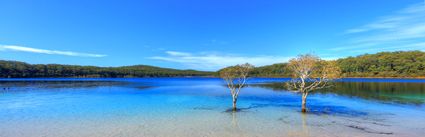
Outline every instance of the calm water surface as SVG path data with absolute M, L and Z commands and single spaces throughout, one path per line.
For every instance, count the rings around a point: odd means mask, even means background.
M 300 114 L 300 95 L 285 90 L 281 83 L 288 79 L 250 79 L 249 86 L 241 90 L 238 106 L 243 111 L 235 113 L 226 112 L 231 106 L 231 97 L 222 80 L 214 78 L 136 78 L 134 79 L 0 79 L 0 137 L 64 137 L 97 136 L 101 137 L 116 136 L 157 136 L 161 137 L 176 136 L 182 137 L 195 136 L 263 136 L 267 137 L 290 136 L 329 136 L 350 137 L 354 136 L 419 137 L 425 135 L 425 80 L 405 79 L 345 79 L 338 81 L 332 89 L 323 90 L 310 95 L 308 99 L 309 114 Z

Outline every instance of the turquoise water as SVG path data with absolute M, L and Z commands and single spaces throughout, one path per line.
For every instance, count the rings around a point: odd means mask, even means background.
M 403 136 L 408 137 L 423 136 L 425 132 L 425 80 L 409 79 L 343 79 L 336 83 L 334 88 L 320 91 L 309 96 L 308 101 L 309 114 L 300 114 L 300 95 L 283 90 L 281 83 L 289 79 L 278 79 L 260 78 L 250 79 L 249 86 L 242 90 L 237 104 L 241 111 L 236 113 L 226 112 L 231 106 L 231 97 L 222 80 L 215 78 L 130 78 L 128 79 L 0 79 L 0 137 L 37 137 L 46 136 L 50 137 L 89 136 L 179 136 L 183 137 L 192 136 L 327 136 L 349 137 L 354 136 Z

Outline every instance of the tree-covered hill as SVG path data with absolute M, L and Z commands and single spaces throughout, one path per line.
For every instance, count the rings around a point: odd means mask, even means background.
M 256 67 L 250 74 L 251 76 L 258 77 L 290 77 L 291 75 L 287 67 L 287 63 L 278 63 L 280 64 L 275 64 L 271 65 Z
M 105 67 L 87 66 L 69 65 L 49 64 L 45 65 L 41 64 L 34 64 L 34 65 L 22 62 L 12 61 L 0 61 L 0 77 L 5 78 L 47 77 L 166 77 L 189 76 L 217 76 L 217 72 L 213 72 L 190 70 L 181 70 L 143 65 L 116 67 Z M 398 51 L 396 52 L 382 52 L 374 54 L 366 54 L 354 57 L 350 57 L 338 59 L 337 63 L 341 69 L 343 77 L 425 77 L 425 52 L 419 51 Z M 256 77 L 290 77 L 291 75 L 287 67 L 287 63 L 280 63 L 271 65 L 257 67 L 251 72 L 251 76 Z
M 343 77 L 425 77 L 425 52 L 419 51 L 397 51 L 395 52 L 382 52 L 374 54 L 366 54 L 354 57 L 350 57 L 338 59 L 337 63 L 341 69 Z M 253 71 L 252 75 L 259 77 L 289 77 L 292 75 L 288 71 L 286 67 L 286 63 L 279 64 L 275 64 L 266 66 L 258 67 Z
M 214 74 L 214 72 L 199 71 L 191 70 L 181 70 L 165 68 L 143 65 L 127 66 L 119 67 L 104 67 L 88 66 L 70 65 L 48 64 L 47 65 L 41 64 L 34 64 L 34 65 L 22 62 L 12 61 L 0 61 L 0 77 L 5 78 L 20 78 L 53 77 L 113 77 L 111 78 L 120 77 L 166 77 L 189 76 L 210 76 Z
M 382 52 L 375 54 L 367 54 L 355 57 L 350 57 L 342 59 L 337 60 L 340 67 L 345 77 L 425 77 L 425 52 L 417 51 L 398 51 L 396 52 Z

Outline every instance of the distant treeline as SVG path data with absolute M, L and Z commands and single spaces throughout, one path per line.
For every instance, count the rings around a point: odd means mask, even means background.
M 113 78 L 120 77 L 167 77 L 190 76 L 209 76 L 213 75 L 213 72 L 209 72 L 190 70 L 181 70 L 165 68 L 156 67 L 143 65 L 127 66 L 121 67 L 106 67 L 86 66 L 70 65 L 48 64 L 47 65 L 41 64 L 28 64 L 23 62 L 11 61 L 0 61 L 0 77 L 5 78 L 26 78 L 49 77 L 109 77 Z
M 367 54 L 358 56 L 339 59 L 336 61 L 341 69 L 343 77 L 425 77 L 425 52 L 419 51 L 398 51 L 396 52 L 382 52 L 374 54 Z M 259 77 L 290 77 L 291 75 L 286 66 L 286 63 L 282 63 L 280 64 L 275 64 L 267 66 L 258 67 L 253 71 L 252 75 Z
M 105 67 L 87 66 L 69 65 L 49 64 L 45 65 L 41 64 L 28 64 L 23 62 L 11 61 L 0 61 L 0 77 L 5 78 L 50 77 L 132 77 L 166 77 L 189 76 L 217 76 L 218 72 L 213 72 L 189 70 L 181 70 L 173 69 L 142 65 L 118 67 Z M 425 52 L 419 51 L 399 51 L 395 52 L 382 52 L 375 54 L 368 54 L 352 57 L 338 59 L 337 62 L 342 71 L 343 77 L 425 77 Z M 265 66 L 257 67 L 251 72 L 251 76 L 256 77 L 290 77 L 291 73 L 288 69 L 286 63 L 281 63 Z
M 355 57 L 350 57 L 338 60 L 338 63 L 345 77 L 425 77 L 425 52 L 417 51 L 400 51 L 396 52 L 382 52 L 375 54 L 367 54 Z

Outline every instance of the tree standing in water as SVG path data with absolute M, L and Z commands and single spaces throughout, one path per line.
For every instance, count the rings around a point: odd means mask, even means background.
M 239 93 L 246 83 L 249 73 L 254 67 L 253 65 L 246 63 L 244 64 L 238 65 L 225 68 L 220 70 L 219 73 L 220 77 L 225 80 L 230 91 L 232 98 L 233 107 L 232 108 L 233 111 L 236 111 L 237 109 L 236 105 Z
M 290 60 L 288 65 L 290 70 L 292 71 L 293 77 L 289 82 L 286 82 L 288 89 L 294 91 L 298 92 L 302 94 L 302 113 L 306 112 L 306 101 L 308 94 L 312 91 L 329 87 L 331 82 L 339 77 L 341 72 L 335 61 L 325 61 L 321 59 L 317 56 L 310 54 L 304 54 Z

